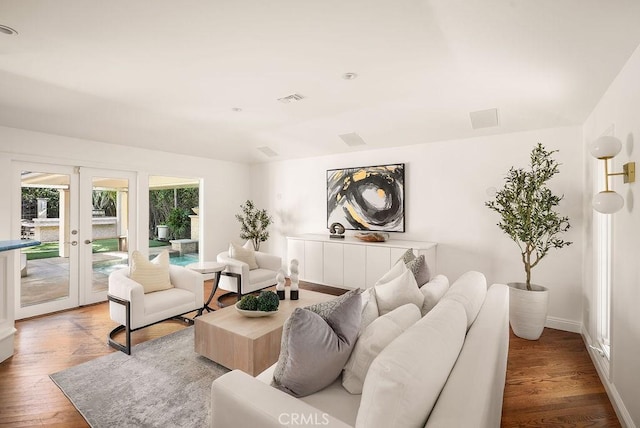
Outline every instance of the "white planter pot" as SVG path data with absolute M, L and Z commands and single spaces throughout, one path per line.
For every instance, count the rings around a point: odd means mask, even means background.
M 157 226 L 158 238 L 160 240 L 167 240 L 168 234 L 168 226 L 164 225 L 159 225 Z
M 548 306 L 548 297 L 549 293 L 547 288 L 537 285 L 531 284 L 532 291 L 527 290 L 525 283 L 509 283 L 510 295 L 510 312 L 509 316 L 511 328 L 516 336 L 530 340 L 538 340 L 543 331 L 546 319 Z

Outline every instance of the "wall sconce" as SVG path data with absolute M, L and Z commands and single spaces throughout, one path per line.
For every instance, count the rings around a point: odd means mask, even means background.
M 592 203 L 593 208 L 600 213 L 609 214 L 619 211 L 624 205 L 624 201 L 623 197 L 614 191 L 609 189 L 609 176 L 623 175 L 623 183 L 631 183 L 635 182 L 635 162 L 630 162 L 623 165 L 623 172 L 613 173 L 609 173 L 609 159 L 613 158 L 620 152 L 622 145 L 621 141 L 617 138 L 612 136 L 601 136 L 591 145 L 590 152 L 592 156 L 604 161 L 605 169 L 605 190 L 600 192 L 594 196 Z

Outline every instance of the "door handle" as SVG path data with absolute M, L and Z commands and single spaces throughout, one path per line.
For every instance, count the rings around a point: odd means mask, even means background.
M 71 242 L 72 247 L 73 246 L 75 246 L 79 243 L 78 242 L 74 240 L 74 241 Z
M 91 244 L 92 242 L 93 241 L 88 239 L 83 242 L 86 244 Z

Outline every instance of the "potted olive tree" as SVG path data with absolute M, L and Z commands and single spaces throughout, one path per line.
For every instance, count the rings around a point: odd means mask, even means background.
M 247 200 L 241 207 L 242 212 L 235 215 L 236 219 L 240 222 L 241 228 L 240 238 L 250 240 L 252 243 L 255 251 L 259 251 L 260 244 L 268 239 L 269 235 L 267 228 L 272 222 L 272 218 L 270 217 L 265 209 L 257 209 L 252 200 Z
M 496 225 L 507 234 L 519 247 L 527 281 L 523 283 L 510 283 L 510 323 L 515 335 L 530 340 L 537 340 L 542 333 L 547 315 L 548 288 L 531 283 L 531 271 L 548 253 L 551 248 L 560 248 L 572 244 L 558 236 L 570 228 L 568 217 L 560 215 L 556 210 L 563 196 L 554 195 L 547 185 L 548 181 L 559 172 L 559 163 L 551 156 L 557 151 L 547 151 L 539 142 L 531 152 L 529 170 L 511 167 L 506 176 L 504 187 L 497 192 L 494 200 L 484 203 L 487 207 L 499 214 L 500 222 Z

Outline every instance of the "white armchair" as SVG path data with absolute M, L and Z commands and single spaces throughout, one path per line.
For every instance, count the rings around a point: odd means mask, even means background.
M 125 268 L 114 271 L 109 276 L 108 296 L 110 315 L 111 319 L 120 325 L 110 332 L 108 341 L 109 345 L 128 354 L 131 352 L 130 337 L 131 332 L 156 323 L 173 318 L 178 318 L 192 324 L 193 320 L 182 317 L 182 315 L 202 308 L 204 303 L 203 280 L 201 275 L 184 267 L 169 265 L 170 282 L 174 287 L 168 289 L 145 294 L 142 285 L 129 278 L 129 268 Z M 124 330 L 126 334 L 126 342 L 123 346 L 112 338 L 116 333 Z
M 250 269 L 248 264 L 239 260 L 230 257 L 227 250 L 218 254 L 217 259 L 218 263 L 223 263 L 228 266 L 222 273 L 219 284 L 219 288 L 233 293 L 237 294 L 237 299 L 240 300 L 244 294 L 251 293 L 272 286 L 276 284 L 276 276 L 278 272 L 282 267 L 282 261 L 281 257 L 258 251 L 254 252 L 255 258 L 258 268 L 256 269 Z

